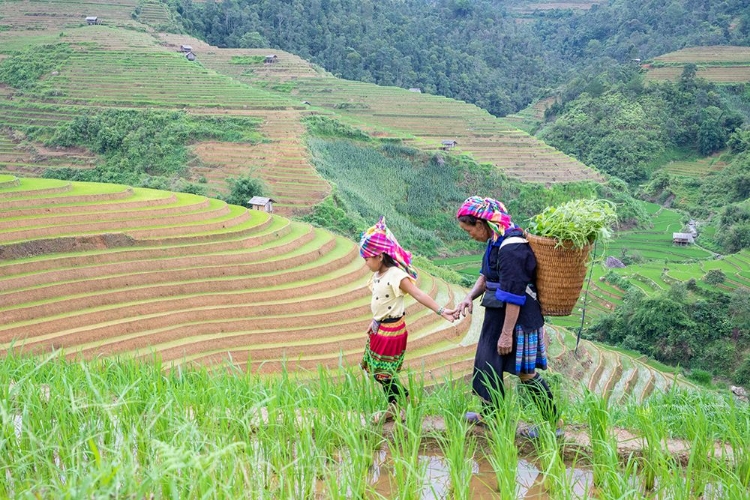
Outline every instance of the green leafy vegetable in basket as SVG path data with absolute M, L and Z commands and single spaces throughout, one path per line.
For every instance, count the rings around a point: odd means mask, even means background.
M 613 226 L 618 222 L 614 204 L 608 200 L 579 199 L 570 201 L 555 207 L 548 207 L 541 213 L 532 218 L 527 229 L 529 233 L 538 236 L 557 239 L 560 247 L 565 242 L 570 242 L 574 248 L 582 248 L 598 239 L 605 240 L 611 237 Z

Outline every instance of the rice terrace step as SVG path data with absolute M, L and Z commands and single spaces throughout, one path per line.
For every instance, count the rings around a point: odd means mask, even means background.
M 90 183 L 65 182 L 2 176 L 0 186 L 0 256 L 0 284 L 0 349 L 39 353 L 62 348 L 68 357 L 111 355 L 137 357 L 161 356 L 166 367 L 184 363 L 222 365 L 230 362 L 244 368 L 269 372 L 287 360 L 286 368 L 311 369 L 318 363 L 336 367 L 342 354 L 354 363 L 362 351 L 369 314 L 367 273 L 353 241 L 265 212 L 245 209 L 195 195 Z M 414 366 L 456 366 L 465 375 L 473 345 L 461 343 L 474 317 L 451 325 L 409 299 L 407 305 L 414 356 L 409 362 Z M 461 290 L 423 272 L 417 285 L 441 302 L 453 304 Z M 103 244 L 97 247 L 71 246 L 64 241 L 99 236 Z M 107 246 L 104 235 L 116 232 L 128 237 L 129 246 Z M 39 245 L 44 241 L 44 252 L 13 253 L 8 250 Z

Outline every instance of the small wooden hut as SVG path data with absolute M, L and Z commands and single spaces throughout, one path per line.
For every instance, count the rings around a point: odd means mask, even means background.
M 250 208 L 256 210 L 260 210 L 271 213 L 273 212 L 273 206 L 274 200 L 270 198 L 266 197 L 258 196 L 253 196 L 249 201 Z
M 446 150 L 446 151 L 454 148 L 458 143 L 456 140 L 442 140 L 440 149 L 442 150 Z
M 673 244 L 683 246 L 689 245 L 694 243 L 694 236 L 690 233 L 673 233 Z

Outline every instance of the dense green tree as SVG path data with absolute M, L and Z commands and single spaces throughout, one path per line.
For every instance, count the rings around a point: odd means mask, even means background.
M 225 199 L 227 203 L 240 206 L 249 207 L 249 200 L 255 196 L 263 196 L 265 189 L 261 180 L 248 175 L 244 175 L 237 178 L 228 178 L 227 183 L 229 184 L 230 192 Z
M 339 0 L 224 0 L 220 2 L 194 2 L 190 0 L 167 0 L 187 30 L 220 47 L 250 47 L 265 46 L 287 50 L 303 57 L 344 78 L 404 87 L 420 87 L 430 92 L 468 101 L 501 115 L 518 110 L 548 90 L 577 75 L 598 75 L 607 67 L 650 57 L 691 45 L 749 43 L 743 6 L 740 1 L 703 3 L 667 0 L 656 6 L 651 0 L 611 0 L 588 11 L 544 11 L 521 23 L 510 13 L 517 3 L 513 0 L 383 0 L 379 1 Z M 593 79 L 586 91 L 594 96 L 602 89 Z M 738 19 L 740 24 L 733 31 L 728 27 Z

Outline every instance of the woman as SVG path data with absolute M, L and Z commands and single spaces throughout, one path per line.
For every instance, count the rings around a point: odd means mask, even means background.
M 557 427 L 557 435 L 562 435 L 562 422 L 551 391 L 547 383 L 535 370 L 548 368 L 544 335 L 544 320 L 535 292 L 536 270 L 536 259 L 523 235 L 523 230 L 514 224 L 502 203 L 493 199 L 474 196 L 467 199 L 456 214 L 460 226 L 472 239 L 487 243 L 480 275 L 473 287 L 454 312 L 456 317 L 473 312 L 473 300 L 481 295 L 485 314 L 475 359 L 472 384 L 473 392 L 482 398 L 485 413 L 500 406 L 496 396 L 504 396 L 503 374 L 507 373 L 519 376 L 522 385 L 530 391 L 544 418 Z M 538 429 L 533 427 L 524 432 L 529 437 L 538 437 Z M 481 421 L 481 416 L 470 412 L 466 417 L 475 422 Z

